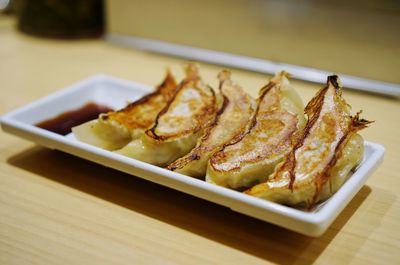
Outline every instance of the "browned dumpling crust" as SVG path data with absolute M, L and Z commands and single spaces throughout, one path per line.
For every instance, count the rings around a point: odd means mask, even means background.
M 165 80 L 157 87 L 155 91 L 128 105 L 123 109 L 113 112 L 109 112 L 105 114 L 101 114 L 98 119 L 80 125 L 72 129 L 75 137 L 79 140 L 108 150 L 113 150 L 120 149 L 134 139 L 138 138 L 148 129 L 152 127 L 158 114 L 173 97 L 177 90 L 177 83 L 168 69 Z
M 172 141 L 175 139 L 196 133 L 205 128 L 212 120 L 215 117 L 217 108 L 215 94 L 212 88 L 202 82 L 196 66 L 192 64 L 190 64 L 187 69 L 187 77 L 180 85 L 177 92 L 174 97 L 158 114 L 154 125 L 144 133 L 156 141 Z
M 178 159 L 168 166 L 168 169 L 190 176 L 200 178 L 205 177 L 208 160 L 213 153 L 221 148 L 226 144 L 236 142 L 247 129 L 254 111 L 255 105 L 254 99 L 248 94 L 236 83 L 231 80 L 229 71 L 223 71 L 219 74 L 220 86 L 219 86 L 222 97 L 222 105 L 213 123 L 206 129 L 204 134 L 200 139 L 195 148 L 188 154 L 183 157 Z
M 317 95 L 306 106 L 305 111 L 308 117 L 308 121 L 303 133 L 298 136 L 295 144 L 284 161 L 278 167 L 265 183 L 259 184 L 245 191 L 246 194 L 288 205 L 301 205 L 310 208 L 318 202 L 327 198 L 339 189 L 349 175 L 350 171 L 361 161 L 363 154 L 363 139 L 356 133 L 367 126 L 370 122 L 359 118 L 359 114 L 352 117 L 349 112 L 349 106 L 342 97 L 341 90 L 337 76 L 330 76 L 325 87 L 321 89 Z
M 203 133 L 204 130 L 214 119 L 218 110 L 216 96 L 212 88 L 202 82 L 197 68 L 194 64 L 190 64 L 187 68 L 186 78 L 179 84 L 178 89 L 172 98 L 158 114 L 154 124 L 150 129 L 146 130 L 141 138 L 133 141 L 121 149 L 117 151 L 118 153 L 150 163 L 159 166 L 166 166 L 178 158 L 188 153 L 195 146 L 198 139 Z
M 128 105 L 122 109 L 114 112 L 110 112 L 99 116 L 104 121 L 113 121 L 117 122 L 129 130 L 140 129 L 144 131 L 152 127 L 158 114 L 172 98 L 176 92 L 177 86 L 176 82 L 169 70 L 163 82 L 159 85 L 155 91 Z
M 261 182 L 265 181 L 268 175 L 272 173 L 275 167 L 291 149 L 291 141 L 293 134 L 303 127 L 305 123 L 305 119 L 303 113 L 303 105 L 300 98 L 290 85 L 285 72 L 281 72 L 274 77 L 267 85 L 260 90 L 260 94 L 257 103 L 257 107 L 249 128 L 241 137 L 240 141 L 227 145 L 221 150 L 211 156 L 208 167 L 206 180 L 217 185 L 238 189 L 249 187 Z

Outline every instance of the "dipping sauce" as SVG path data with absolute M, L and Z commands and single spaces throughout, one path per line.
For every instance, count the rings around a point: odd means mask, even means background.
M 58 134 L 65 135 L 69 134 L 72 128 L 86 122 L 97 118 L 99 114 L 108 112 L 114 110 L 106 106 L 98 104 L 93 102 L 89 102 L 78 109 L 73 110 L 62 113 L 55 117 L 35 124 L 38 127 Z

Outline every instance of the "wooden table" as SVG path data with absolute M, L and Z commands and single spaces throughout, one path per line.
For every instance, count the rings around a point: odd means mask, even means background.
M 376 122 L 362 133 L 365 139 L 382 144 L 387 148 L 384 162 L 321 238 L 310 238 L 234 212 L 226 208 L 63 153 L 46 149 L 25 140 L 0 132 L 0 264 L 259 264 L 263 263 L 300 264 L 318 263 L 325 264 L 400 264 L 400 198 L 399 194 L 400 180 L 400 123 L 400 100 L 347 91 L 345 97 L 355 110 L 364 109 L 363 116 Z M 181 66 L 183 61 L 173 58 L 116 47 L 99 40 L 62 41 L 34 38 L 15 32 L 12 18 L 0 17 L 0 115 L 10 111 L 93 74 L 104 73 L 148 84 L 155 85 L 161 80 L 165 67 L 170 66 L 177 76 L 182 76 Z M 254 95 L 266 81 L 267 77 L 256 73 L 234 70 L 232 76 Z M 292 81 L 306 102 L 318 89 L 317 85 Z M 201 70 L 205 80 L 215 86 L 217 82 L 215 77 L 220 67 L 203 64 Z

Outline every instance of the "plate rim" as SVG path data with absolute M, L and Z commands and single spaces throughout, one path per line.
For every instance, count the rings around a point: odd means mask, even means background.
M 230 208 L 235 211 L 269 222 L 306 235 L 316 237 L 323 234 L 366 182 L 369 177 L 383 160 L 385 149 L 382 145 L 364 140 L 364 146 L 373 150 L 364 160 L 350 178 L 342 185 L 338 191 L 325 202 L 317 211 L 307 212 L 244 194 L 227 188 L 214 185 L 198 179 L 193 178 L 131 158 L 96 147 L 34 126 L 12 118 L 55 99 L 62 97 L 99 82 L 113 82 L 139 92 L 143 94 L 152 90 L 151 86 L 103 74 L 97 74 L 73 84 L 5 114 L 0 117 L 0 123 L 3 131 L 16 135 L 53 149 L 57 149 L 93 162 L 102 164 L 102 161 L 112 161 L 112 168 L 189 194 Z M 261 218 L 255 214 L 249 214 L 249 210 L 258 211 L 266 211 L 276 218 L 282 217 L 300 222 L 299 225 L 307 228 L 289 227 L 265 218 Z M 124 166 L 129 166 L 133 169 L 139 171 L 146 171 L 159 176 L 167 177 L 171 183 L 167 185 L 164 180 L 155 181 L 155 179 L 134 174 Z M 198 194 L 199 190 L 218 195 L 219 200 L 228 199 L 228 203 L 212 200 Z M 191 187 L 192 191 L 185 190 L 177 187 L 179 183 L 187 187 Z M 251 205 L 252 209 L 243 209 L 243 205 Z

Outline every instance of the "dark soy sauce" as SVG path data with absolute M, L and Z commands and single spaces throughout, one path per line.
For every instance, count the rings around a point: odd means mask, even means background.
M 114 110 L 104 105 L 97 104 L 93 102 L 89 102 L 78 109 L 69 111 L 62 113 L 55 117 L 35 124 L 35 126 L 58 134 L 65 135 L 69 134 L 72 128 L 86 122 L 97 118 L 99 114 L 108 112 Z

